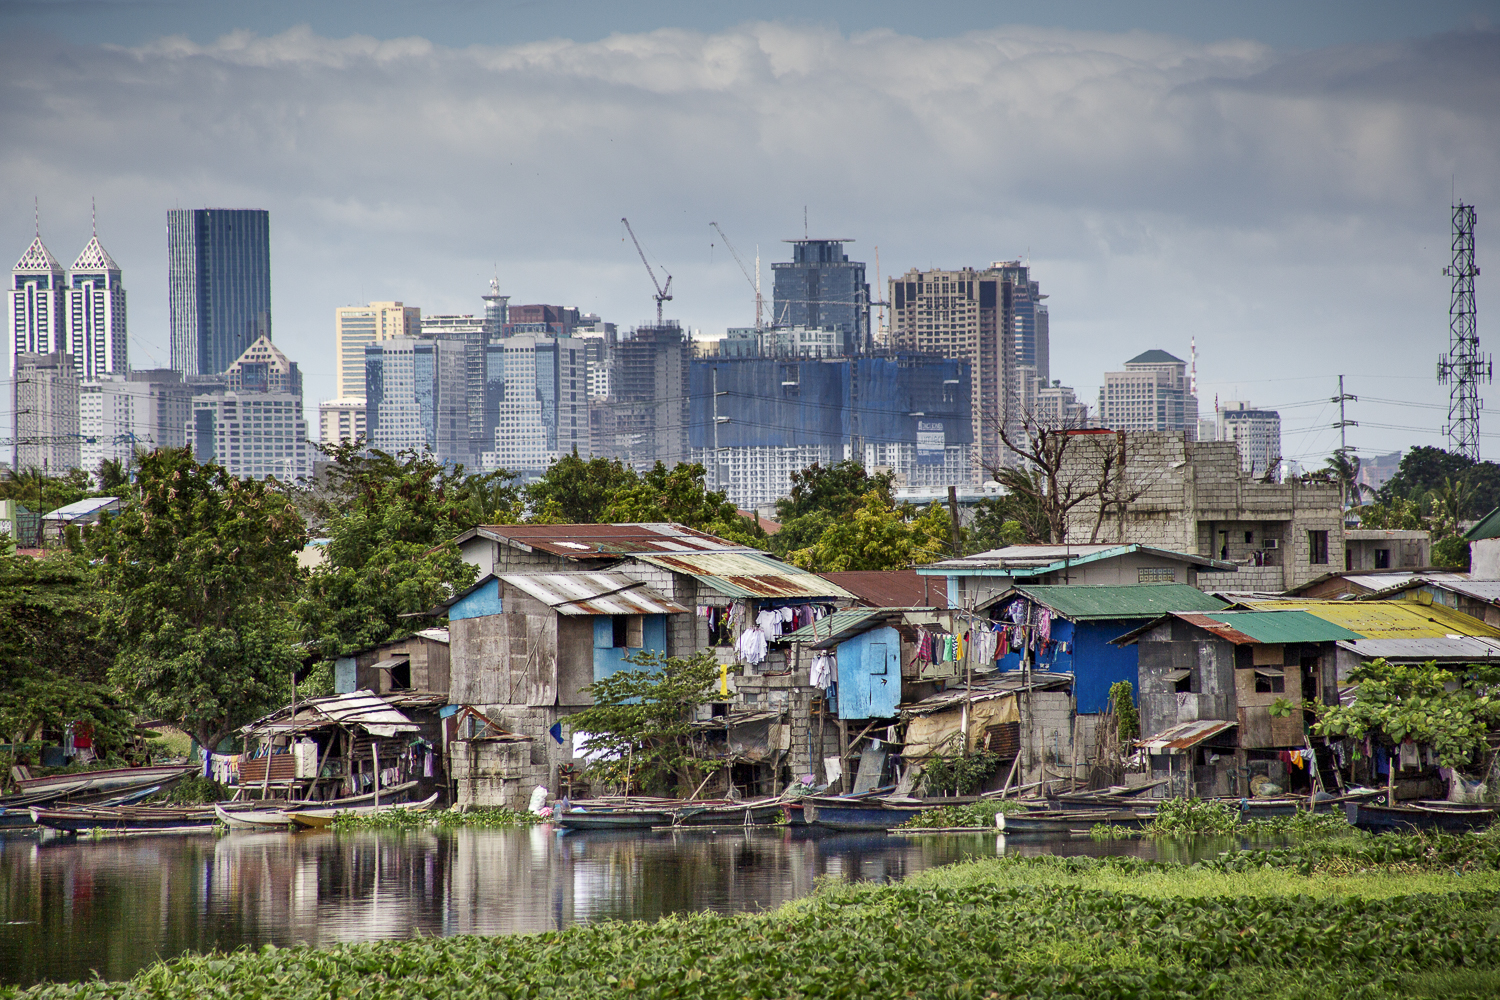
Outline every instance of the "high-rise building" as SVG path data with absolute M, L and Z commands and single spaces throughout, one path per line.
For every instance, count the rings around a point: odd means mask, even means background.
M 809 328 L 834 327 L 844 334 L 840 354 L 853 354 L 871 349 L 869 313 L 870 295 L 864 263 L 849 260 L 843 246 L 853 240 L 835 239 L 802 239 L 785 241 L 793 245 L 793 261 L 773 263 L 773 308 L 772 325 Z
M 14 376 L 17 370 L 16 359 L 20 353 L 43 354 L 67 350 L 66 277 L 64 269 L 42 242 L 39 231 L 14 267 L 10 303 L 10 334 L 7 354 L 9 359 L 8 374 Z
M 1060 380 L 1053 380 L 1050 384 L 1044 379 L 1033 376 L 1031 366 L 1019 366 L 1018 378 L 1021 388 L 1020 402 L 1023 412 L 1029 416 L 1025 424 L 1046 429 L 1079 429 L 1088 427 L 1088 405 L 1078 401 L 1074 388 L 1062 386 Z
M 456 341 L 463 345 L 465 360 L 465 395 L 470 432 L 473 437 L 469 451 L 474 456 L 492 447 L 492 441 L 483 434 L 486 375 L 486 346 L 490 339 L 486 319 L 467 314 L 439 314 L 420 317 L 420 332 L 423 337 Z
M 594 453 L 619 460 L 638 470 L 650 469 L 658 460 L 671 467 L 688 459 L 688 372 L 691 350 L 687 335 L 675 319 L 656 325 L 638 327 L 616 341 L 611 362 L 609 399 L 591 405 L 591 437 Z
M 394 337 L 365 346 L 366 369 L 365 388 L 367 430 L 371 447 L 393 454 L 403 450 L 430 450 L 441 462 L 473 465 L 466 395 L 466 357 L 463 344 L 459 341 L 413 337 Z
M 836 327 L 816 328 L 775 326 L 759 328 L 729 328 L 717 348 L 720 357 L 749 358 L 761 357 L 802 358 L 838 357 L 844 354 L 844 333 Z
M 487 346 L 487 389 L 485 411 L 485 429 L 488 443 L 479 463 L 484 470 L 504 469 L 528 477 L 540 476 L 553 461 L 574 451 L 586 458 L 591 452 L 587 341 L 580 338 L 522 335 L 505 338 Z
M 284 353 L 274 346 L 268 337 L 261 337 L 248 347 L 244 352 L 225 372 L 227 389 L 233 392 L 266 392 L 285 393 L 302 396 L 302 382 L 297 363 L 290 361 Z
M 852 458 L 868 468 L 889 467 L 905 486 L 959 485 L 970 481 L 972 432 L 968 363 L 930 355 L 898 354 L 891 356 L 800 358 L 703 359 L 691 362 L 691 459 L 705 466 L 710 487 L 725 490 L 738 506 L 753 507 L 770 503 L 790 493 L 792 474 L 816 462 L 825 466 Z M 714 407 L 714 387 L 722 394 Z
M 36 468 L 55 475 L 80 466 L 79 380 L 71 357 L 61 350 L 48 352 L 22 352 L 15 355 L 12 399 L 15 424 L 13 469 L 20 470 Z
M 320 403 L 319 410 L 320 443 L 325 446 L 354 443 L 359 440 L 368 441 L 366 413 L 366 401 L 361 398 L 343 398 Z
M 271 285 L 269 239 L 269 212 L 257 209 L 198 209 L 168 211 L 169 289 L 172 365 L 187 376 L 223 373 L 257 338 L 271 336 Z
M 1015 284 L 997 266 L 981 271 L 976 269 L 912 271 L 889 281 L 890 343 L 895 350 L 931 353 L 969 362 L 972 374 L 971 395 L 974 478 L 989 478 L 997 468 L 1015 463 L 1015 457 L 1005 449 L 1000 434 L 1001 427 L 1014 427 L 1018 413 L 1016 359 L 1012 333 Z
M 81 380 L 87 382 L 109 375 L 122 375 L 128 371 L 126 297 L 120 268 L 101 245 L 96 231 L 72 265 L 66 296 L 67 304 L 69 349 Z
M 602 399 L 608 397 L 610 390 L 610 379 L 613 351 L 618 338 L 616 324 L 603 321 L 597 314 L 584 314 L 581 323 L 574 327 L 573 336 L 584 341 L 588 364 L 588 394 L 591 399 Z
M 571 335 L 573 329 L 583 321 L 579 308 L 545 304 L 509 305 L 505 309 L 506 319 L 502 329 L 504 335 L 536 333 L 564 336 Z
M 1125 362 L 1123 371 L 1105 373 L 1104 383 L 1099 392 L 1098 425 L 1103 428 L 1128 431 L 1185 431 L 1189 440 L 1196 440 L 1198 433 L 1198 403 L 1190 388 L 1186 362 L 1162 350 L 1149 350 Z
M 342 398 L 364 398 L 366 373 L 365 349 L 368 345 L 395 337 L 416 337 L 421 335 L 421 310 L 417 307 L 408 307 L 398 301 L 372 302 L 365 306 L 340 307 L 335 310 L 335 342 L 338 396 Z
M 115 460 L 129 466 L 137 450 L 150 451 L 161 448 L 182 448 L 186 443 L 186 427 L 192 415 L 193 387 L 183 382 L 179 372 L 164 369 L 132 371 L 127 375 L 110 374 L 81 384 L 80 395 L 81 467 L 95 473 L 103 460 Z
M 1050 382 L 1050 362 L 1049 319 L 1047 307 L 1041 303 L 1047 296 L 1041 294 L 1038 282 L 1031 279 L 1028 265 L 1019 260 L 993 262 L 988 272 L 997 274 L 1012 286 L 1011 302 L 1008 317 L 1016 367 L 1029 366 L 1034 369 L 1036 378 Z
M 482 296 L 485 303 L 484 316 L 489 340 L 494 340 L 500 337 L 507 322 L 507 311 L 509 296 L 500 294 L 498 276 L 491 280 L 488 293 Z
M 1262 477 L 1275 472 L 1281 460 L 1281 428 L 1279 411 L 1254 408 L 1246 401 L 1230 401 L 1222 404 L 1218 411 L 1217 440 L 1236 442 L 1242 470 L 1254 477 Z

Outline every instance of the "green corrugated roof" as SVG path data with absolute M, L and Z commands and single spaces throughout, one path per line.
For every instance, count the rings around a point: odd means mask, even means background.
M 1461 537 L 1467 540 L 1472 541 L 1500 537 L 1500 507 L 1496 507 L 1482 518 Z
M 1150 618 L 1175 611 L 1208 612 L 1222 610 L 1230 605 L 1185 584 L 1147 584 L 1115 586 L 1065 585 L 1017 586 L 1016 591 L 1071 620 Z
M 781 640 L 811 643 L 830 638 L 848 630 L 855 628 L 874 616 L 886 614 L 890 609 L 860 607 L 837 611 L 825 618 L 790 633 L 784 633 Z
M 1247 635 L 1258 642 L 1271 644 L 1305 642 L 1318 642 L 1362 639 L 1363 635 L 1303 611 L 1249 611 L 1228 613 L 1210 613 L 1202 615 Z

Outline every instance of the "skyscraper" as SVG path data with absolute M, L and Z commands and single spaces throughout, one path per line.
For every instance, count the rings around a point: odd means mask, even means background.
M 227 370 L 259 336 L 271 336 L 271 295 L 268 211 L 253 209 L 198 209 L 168 211 L 168 231 L 171 346 L 173 367 L 187 375 L 217 374 Z
M 1149 350 L 1125 362 L 1123 371 L 1106 373 L 1099 395 L 1098 425 L 1103 428 L 1127 431 L 1185 431 L 1191 441 L 1198 437 L 1198 406 L 1189 384 L 1186 362 L 1162 350 Z
M 619 338 L 612 351 L 609 399 L 596 403 L 591 410 L 591 440 L 595 454 L 616 459 L 638 470 L 650 469 L 658 460 L 670 467 L 689 459 L 688 426 L 690 346 L 688 336 L 676 320 L 668 320 L 659 325 L 642 326 Z
M 13 268 L 12 292 L 10 299 L 10 337 L 8 374 L 15 376 L 17 355 L 23 353 L 41 354 L 68 350 L 66 318 L 66 278 L 64 269 L 43 244 L 38 227 L 36 236 Z
M 38 468 L 53 476 L 80 466 L 79 380 L 71 357 L 61 350 L 44 353 L 21 352 L 14 356 L 13 409 L 15 422 L 14 469 Z
M 1264 476 L 1275 471 L 1281 460 L 1281 425 L 1279 411 L 1254 408 L 1246 401 L 1225 402 L 1218 408 L 1217 439 L 1237 442 L 1241 468 L 1253 476 Z
M 1017 367 L 1030 367 L 1035 370 L 1031 377 L 1050 382 L 1050 354 L 1048 312 L 1042 301 L 1047 296 L 1040 294 L 1039 283 L 1030 278 L 1029 265 L 1019 260 L 993 262 L 988 273 L 993 273 L 1012 285 L 1009 334 L 1011 338 Z
M 312 474 L 312 453 L 302 408 L 301 381 L 297 367 L 265 338 L 259 338 L 226 370 L 223 384 L 194 396 L 192 417 L 187 430 L 197 461 L 223 465 L 231 476 L 257 478 L 272 476 L 287 482 Z
M 487 390 L 484 411 L 487 442 L 480 464 L 484 470 L 504 469 L 527 476 L 540 476 L 551 463 L 575 450 L 584 458 L 590 454 L 589 378 L 587 342 L 579 338 L 518 335 L 487 345 Z
M 394 337 L 415 337 L 421 334 L 421 310 L 417 307 L 406 307 L 401 301 L 370 302 L 367 306 L 340 307 L 335 310 L 335 341 L 338 394 L 340 398 L 365 398 L 365 348 L 370 344 Z
M 95 473 L 103 460 L 117 460 L 128 466 L 133 459 L 136 449 L 181 448 L 187 443 L 186 427 L 192 415 L 193 387 L 182 382 L 180 373 L 169 370 L 137 370 L 125 375 L 110 374 L 82 383 L 80 391 L 81 468 Z
M 442 462 L 472 464 L 466 395 L 466 355 L 462 342 L 399 336 L 369 344 L 366 348 L 366 418 L 370 446 L 392 454 L 402 450 L 431 450 Z
M 843 332 L 844 340 L 840 353 L 859 353 L 870 348 L 869 308 L 870 294 L 863 262 L 850 261 L 843 248 L 851 239 L 804 239 L 785 241 L 793 244 L 793 261 L 772 263 L 774 286 L 773 326 L 833 327 Z
M 128 370 L 126 310 L 126 294 L 123 287 L 121 269 L 99 243 L 96 228 L 88 243 L 73 263 L 66 293 L 69 349 L 81 380 L 88 382 L 109 375 L 124 375 Z

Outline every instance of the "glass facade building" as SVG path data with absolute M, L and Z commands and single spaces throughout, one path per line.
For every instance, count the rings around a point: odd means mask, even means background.
M 169 293 L 172 359 L 174 368 L 188 375 L 215 374 L 225 371 L 258 337 L 271 335 L 271 297 L 268 211 L 253 209 L 196 209 L 168 211 Z
M 849 240 L 826 240 L 804 239 L 787 241 L 793 244 L 793 261 L 772 263 L 774 282 L 773 325 L 779 327 L 835 327 L 843 333 L 844 341 L 838 354 L 859 353 L 870 348 L 869 308 L 870 294 L 863 262 L 850 261 L 843 248 Z

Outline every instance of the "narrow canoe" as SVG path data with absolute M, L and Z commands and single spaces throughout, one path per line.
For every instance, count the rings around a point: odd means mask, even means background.
M 366 816 L 390 812 L 399 809 L 415 811 L 426 811 L 437 801 L 438 793 L 434 793 L 426 799 L 415 803 L 396 803 L 379 805 L 306 809 L 288 809 L 283 813 L 289 821 L 299 826 L 311 828 L 323 828 L 329 826 L 337 816 L 343 815 Z
M 1068 833 L 1080 830 L 1086 831 L 1097 823 L 1137 830 L 1154 818 L 1153 814 L 1124 811 L 1087 811 L 1057 810 L 1009 815 L 1002 813 L 995 816 L 997 828 L 1007 834 L 1045 834 Z
M 774 798 L 744 802 L 717 802 L 686 804 L 677 809 L 673 824 L 682 827 L 714 827 L 766 825 L 775 822 L 782 812 L 782 803 Z
M 641 829 L 656 826 L 670 826 L 674 823 L 675 811 L 668 809 L 646 808 L 607 808 L 588 810 L 575 810 L 554 814 L 551 821 L 569 830 Z
M 1442 807 L 1410 805 L 1403 806 L 1378 805 L 1359 802 L 1348 802 L 1345 806 L 1346 816 L 1351 825 L 1373 832 L 1437 830 L 1452 833 L 1460 833 L 1487 827 L 1495 820 L 1498 807 L 1494 805 L 1474 805 L 1458 804 Z
M 848 799 L 841 797 L 809 797 L 803 799 L 803 812 L 807 823 L 837 830 L 852 831 L 884 831 L 897 826 L 927 810 L 945 803 L 940 801 L 891 803 L 879 800 L 859 799 Z

